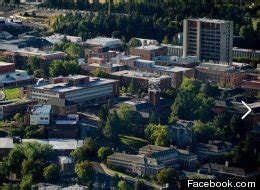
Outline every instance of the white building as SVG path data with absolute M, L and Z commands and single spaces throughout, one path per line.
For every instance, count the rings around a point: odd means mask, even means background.
M 0 87 L 10 87 L 21 86 L 25 85 L 30 84 L 33 82 L 34 76 L 32 75 L 28 75 L 27 71 L 23 70 L 17 70 L 15 69 L 15 65 L 14 63 L 0 62 Z
M 31 111 L 30 118 L 30 125 L 48 125 L 50 124 L 51 112 L 51 105 L 37 105 L 36 107 L 35 105 Z
M 85 45 L 92 46 L 98 46 L 112 48 L 116 48 L 122 46 L 123 42 L 119 39 L 115 38 L 99 37 L 95 37 L 97 38 L 89 39 L 85 42 L 87 44 Z
M 82 41 L 82 37 L 74 36 L 70 36 L 68 35 L 58 34 L 57 33 L 52 35 L 44 38 L 46 39 L 46 40 L 53 44 L 61 44 L 65 38 L 73 43 L 81 43 Z
M 183 38 L 183 57 L 190 56 L 198 56 L 201 61 L 207 61 L 211 60 L 211 61 L 231 63 L 232 61 L 233 36 L 233 22 L 229 21 L 213 19 L 200 18 L 198 19 L 185 19 L 183 29 L 184 33 Z
M 233 58 L 240 59 L 238 58 L 251 59 L 260 59 L 260 50 L 245 49 L 234 47 L 233 50 Z
M 183 56 L 183 46 L 178 45 L 164 44 L 160 44 L 163 46 L 167 47 L 167 55 L 172 56 L 179 56 L 179 57 Z
M 101 102 L 118 95 L 119 88 L 118 86 L 119 81 L 114 80 L 110 79 L 98 78 L 90 77 L 82 75 L 76 75 L 72 76 L 64 77 L 59 77 L 51 79 L 49 84 L 37 85 L 28 88 L 28 95 L 30 99 L 40 101 L 46 101 L 52 98 L 60 98 L 79 104 L 85 104 L 89 103 L 93 104 L 93 102 Z

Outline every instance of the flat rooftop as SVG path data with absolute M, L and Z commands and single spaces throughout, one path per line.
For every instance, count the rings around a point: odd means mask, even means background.
M 56 52 L 50 51 L 42 51 L 36 48 L 20 48 L 22 49 L 17 49 L 13 51 L 17 53 L 31 54 L 29 55 L 42 56 L 57 55 L 67 55 L 64 52 L 60 51 L 54 51 Z
M 2 62 L 0 60 L 0 67 L 3 66 L 14 65 L 14 63 Z
M 89 64 L 88 66 L 103 68 L 110 68 L 121 67 L 125 67 L 123 65 L 117 64 L 107 63 L 103 64 L 95 63 L 91 63 L 93 64 Z
M 122 55 L 118 57 L 114 57 L 120 59 L 120 60 L 124 60 L 128 61 L 126 60 L 140 59 L 140 56 L 128 55 Z
M 0 138 L 0 149 L 12 149 L 14 147 L 13 140 L 12 138 Z
M 162 46 L 151 45 L 147 45 L 145 46 L 135 47 L 135 49 L 149 50 L 157 50 L 162 48 Z
M 82 146 L 83 144 L 83 140 L 67 139 L 59 139 L 51 138 L 49 139 L 22 139 L 22 142 L 37 142 L 43 144 L 48 144 L 52 146 L 54 150 L 73 150 L 77 148 Z
M 206 69 L 219 71 L 224 72 L 236 72 L 237 70 L 237 72 L 241 71 L 237 69 L 233 66 L 228 65 L 224 64 L 219 64 L 207 62 L 208 63 L 202 63 L 197 67 L 200 68 L 204 68 Z
M 49 114 L 51 111 L 51 105 L 37 105 L 35 106 L 34 106 L 32 110 L 34 114 Z
M 141 155 L 134 155 L 122 153 L 115 153 L 111 155 L 107 158 L 110 159 L 114 159 L 131 163 L 138 164 L 145 164 L 149 163 L 149 165 L 160 165 L 157 162 L 157 160 L 152 158 L 147 158 Z
M 122 42 L 121 40 L 116 38 L 101 37 L 97 37 L 95 38 L 86 40 L 86 43 L 90 44 L 99 45 L 107 45 L 109 43 L 116 43 L 121 44 Z
M 155 61 L 147 60 L 141 59 L 137 59 L 136 62 L 150 64 L 155 64 Z
M 252 52 L 260 53 L 260 50 L 247 49 L 235 47 L 233 47 L 233 51 L 240 51 L 247 52 L 251 52 L 254 53 Z
M 192 70 L 192 68 L 188 68 L 176 66 L 166 67 L 168 66 L 160 66 L 156 65 L 152 68 L 156 71 L 160 71 L 171 72 L 182 72 L 190 70 Z
M 156 74 L 147 72 L 136 71 L 126 70 L 122 70 L 124 71 L 120 71 L 111 73 L 111 75 L 118 76 L 122 76 L 134 78 L 146 79 L 157 78 L 163 79 L 167 78 L 171 78 L 170 77 L 166 75 L 162 75 L 160 76 Z
M 168 147 L 164 147 L 155 145 L 147 145 L 139 149 L 139 151 L 144 151 L 155 152 L 166 151 L 164 150 L 168 150 L 172 149 Z
M 67 92 L 79 90 L 85 89 L 93 87 L 98 86 L 109 84 L 116 82 L 117 80 L 108 79 L 93 77 L 89 77 L 89 79 L 90 81 L 84 84 L 81 84 L 76 86 L 72 86 L 67 83 L 62 82 L 62 83 L 51 84 L 39 85 L 41 86 L 34 85 L 33 88 L 35 89 L 44 90 L 48 90 L 54 92 Z M 78 76 L 73 76 L 74 80 L 75 79 L 83 77 L 80 75 Z
M 206 22 L 220 24 L 228 23 L 231 21 L 225 20 L 216 19 L 202 18 L 192 18 L 187 20 L 190 20 L 204 22 Z
M 183 46 L 178 45 L 166 44 L 161 44 L 161 46 L 164 46 L 178 49 L 183 49 Z

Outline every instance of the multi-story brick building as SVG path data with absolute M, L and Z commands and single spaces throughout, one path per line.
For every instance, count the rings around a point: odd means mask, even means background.
M 36 57 L 40 59 L 44 64 L 49 64 L 54 60 L 61 60 L 65 59 L 67 55 L 63 52 L 54 52 L 42 51 L 38 49 L 34 48 L 26 48 L 22 49 L 10 50 L 3 53 L 7 58 L 9 62 L 11 62 L 15 63 L 17 68 L 25 68 L 28 62 L 27 61 L 29 57 Z
M 246 72 L 238 69 L 232 66 L 221 64 L 207 63 L 203 63 L 196 67 L 196 78 L 205 82 L 209 82 L 213 84 L 216 84 L 223 87 L 230 87 L 232 88 L 241 87 L 242 83 L 242 82 L 246 77 Z
M 131 70 L 135 70 L 145 72 L 153 73 L 157 75 L 161 76 L 165 75 L 170 77 L 172 79 L 171 83 L 171 87 L 176 88 L 180 86 L 184 78 L 185 77 L 189 78 L 193 78 L 194 76 L 194 69 L 192 68 L 188 68 L 176 66 L 163 66 L 155 65 L 155 61 L 146 60 L 140 59 L 137 58 L 139 57 L 134 57 L 129 60 L 121 62 L 120 60 L 119 63 L 120 64 L 127 65 Z
M 18 99 L 20 100 L 12 100 L 0 101 L 0 120 L 7 119 L 11 118 L 12 117 L 17 113 L 24 113 L 27 109 L 28 105 L 32 104 L 33 102 L 34 101 L 26 100 Z
M 82 64 L 81 67 L 84 70 L 89 73 L 97 69 L 101 69 L 99 70 L 103 71 L 107 73 L 110 73 L 120 71 L 127 69 L 127 67 L 123 65 L 117 64 L 107 63 L 102 61 L 101 63 Z
M 157 174 L 161 169 L 165 168 L 164 164 L 163 164 L 152 158 L 148 158 L 141 155 L 134 155 L 122 153 L 115 153 L 107 157 L 107 164 L 118 169 L 122 169 L 126 171 L 127 172 L 137 174 L 140 176 L 153 176 Z
M 197 166 L 198 161 L 197 160 L 197 155 L 194 154 L 187 150 L 178 149 L 153 145 L 147 145 L 139 149 L 139 154 L 149 158 L 153 158 L 162 163 L 166 166 L 171 167 L 175 167 L 180 166 L 187 169 L 195 169 Z
M 231 63 L 232 61 L 233 36 L 233 22 L 231 21 L 220 20 L 214 19 L 209 19 L 202 18 L 198 19 L 188 19 L 184 20 L 183 30 L 184 34 L 183 39 L 183 56 L 185 57 L 190 55 L 199 57 L 201 61 L 207 61 L 211 60 L 213 61 Z
M 59 98 L 67 100 L 81 105 L 96 102 L 100 102 L 105 101 L 110 98 L 117 96 L 119 92 L 119 81 L 110 79 L 97 78 L 80 75 L 73 75 L 75 76 L 62 77 L 52 78 L 49 84 L 35 85 L 31 87 L 28 87 L 28 98 L 38 101 L 45 102 L 52 98 Z
M 147 90 L 149 86 L 149 79 L 152 78 L 158 78 L 160 81 L 160 88 L 162 89 L 166 89 L 171 87 L 171 79 L 169 76 L 165 75 L 157 75 L 153 73 L 144 72 L 136 71 L 125 70 L 121 71 L 110 73 L 111 78 L 115 79 L 120 81 L 120 86 L 129 86 L 129 85 L 133 80 L 134 86 L 138 89 L 145 89 Z
M 24 86 L 30 84 L 32 84 L 34 81 L 34 76 L 32 75 L 28 75 L 27 71 L 23 70 L 17 70 L 15 69 L 15 65 L 14 63 L 0 62 L 0 87 L 9 87 Z
M 129 53 L 130 55 L 139 56 L 142 58 L 140 59 L 149 60 L 153 60 L 153 58 L 159 56 L 168 54 L 167 53 L 167 48 L 163 46 L 147 45 L 149 46 L 145 46 L 135 47 L 130 48 L 130 52 Z

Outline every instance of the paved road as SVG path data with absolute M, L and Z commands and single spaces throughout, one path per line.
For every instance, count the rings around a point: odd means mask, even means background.
M 106 167 L 107 166 L 102 163 L 100 163 L 100 166 L 105 173 L 110 176 L 115 176 L 115 174 L 118 174 L 118 176 L 123 178 L 124 179 L 133 183 L 137 182 L 139 179 L 135 177 L 134 177 L 124 174 L 117 172 L 114 171 Z M 143 180 L 146 185 L 153 188 L 158 189 L 162 189 L 163 187 L 158 185 L 146 180 Z

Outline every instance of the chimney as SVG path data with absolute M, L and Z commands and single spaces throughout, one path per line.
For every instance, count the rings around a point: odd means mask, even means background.
M 160 79 L 158 78 L 151 78 L 149 81 L 149 87 L 148 91 L 149 103 L 150 103 L 157 108 L 158 108 L 160 101 Z

